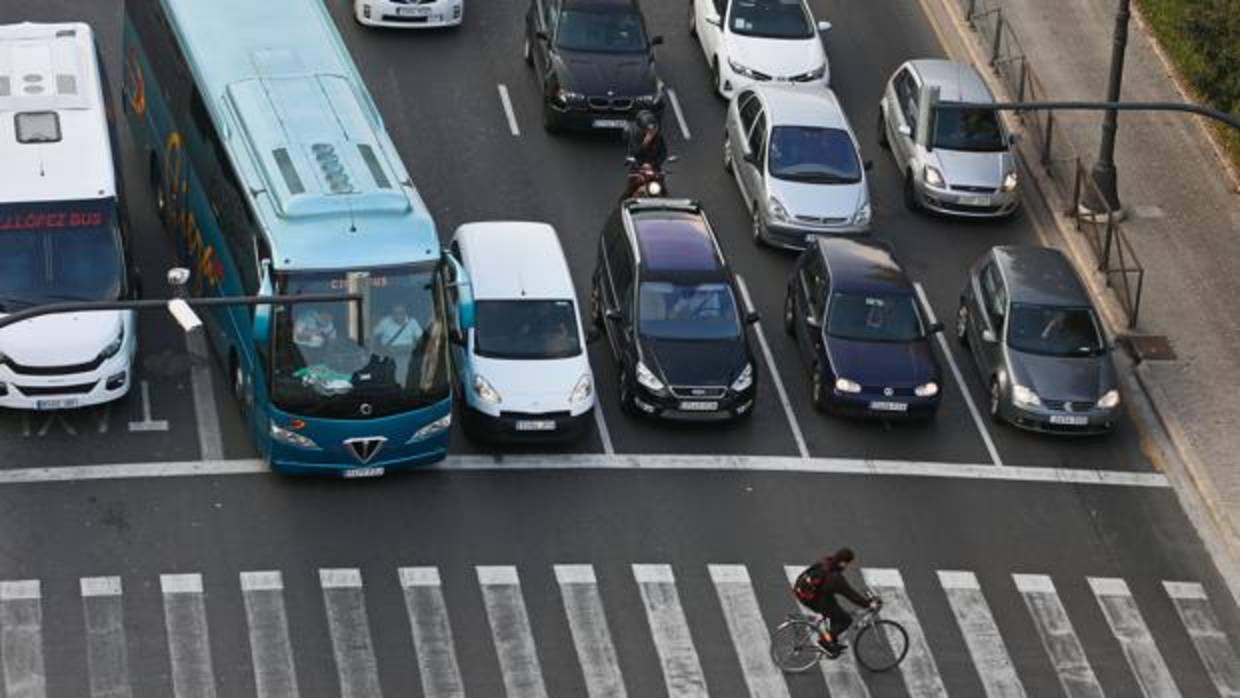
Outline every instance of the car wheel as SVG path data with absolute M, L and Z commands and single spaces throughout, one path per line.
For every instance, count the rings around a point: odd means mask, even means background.
M 730 138 L 725 131 L 725 135 L 723 147 L 723 167 L 726 172 L 732 173 L 734 169 L 731 153 Z
M 999 382 L 997 378 L 992 378 L 990 385 L 990 393 L 989 414 L 992 421 L 996 423 L 1000 423 L 1004 422 L 1001 410 L 1002 391 Z
M 689 17 L 688 32 L 691 37 L 697 37 L 695 5 L 694 0 L 690 0 L 689 4 Z
M 234 355 L 230 362 L 232 365 L 232 377 L 231 386 L 234 397 L 240 405 L 245 405 L 245 377 L 237 359 Z
M 811 388 L 811 399 L 814 410 L 821 413 L 825 413 L 828 408 L 826 396 L 826 388 L 823 383 L 821 366 L 816 362 L 812 365 Z
M 957 340 L 963 345 L 968 346 L 968 310 L 963 304 L 959 306 L 956 316 L 956 324 L 955 328 Z
M 633 390 L 629 381 L 629 373 L 627 367 L 622 366 L 619 375 L 619 390 L 620 404 L 622 412 L 628 415 L 637 415 L 639 412 L 634 401 Z
M 563 130 L 558 117 L 549 105 L 546 104 L 544 99 L 542 110 L 542 124 L 545 131 L 550 134 L 558 134 Z
M 783 315 L 783 324 L 785 332 L 790 336 L 795 336 L 796 332 L 796 324 L 795 305 L 791 289 L 786 291 Z
M 597 276 L 591 286 L 590 307 L 590 312 L 591 320 L 594 326 L 601 329 L 604 325 L 601 304 L 601 293 L 599 289 Z
M 762 231 L 762 223 L 759 203 L 755 202 L 753 208 L 751 234 L 754 244 L 760 246 L 764 246 L 766 241 Z
M 905 205 L 908 210 L 914 212 L 918 212 L 921 208 L 920 204 L 917 199 L 912 171 L 910 170 L 906 173 L 903 195 Z
M 534 64 L 530 42 L 528 38 L 526 38 L 523 47 L 523 61 L 529 66 L 533 66 Z
M 887 135 L 886 126 L 884 115 L 880 107 L 877 122 L 877 137 L 878 145 L 883 149 L 890 150 L 890 143 Z
M 723 85 L 720 64 L 717 55 L 712 62 L 712 73 L 713 89 L 717 97 L 726 99 L 723 89 Z

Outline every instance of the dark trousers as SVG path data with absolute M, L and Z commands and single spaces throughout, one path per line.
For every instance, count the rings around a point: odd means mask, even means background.
M 847 628 L 851 626 L 853 620 L 852 615 L 841 606 L 833 595 L 828 594 L 814 602 L 806 605 L 816 612 L 828 618 L 828 626 L 835 639 L 839 638 Z

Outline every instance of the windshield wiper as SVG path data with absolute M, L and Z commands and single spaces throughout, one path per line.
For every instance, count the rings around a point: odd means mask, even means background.
M 29 299 L 13 297 L 0 297 L 0 312 L 9 312 L 29 308 L 34 306 L 38 303 Z

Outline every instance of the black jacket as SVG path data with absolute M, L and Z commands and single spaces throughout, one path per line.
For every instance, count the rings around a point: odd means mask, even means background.
M 663 164 L 667 157 L 667 149 L 660 129 L 649 143 L 644 143 L 644 132 L 631 122 L 626 126 L 625 138 L 628 157 L 633 159 L 632 169 L 644 163 L 651 163 L 657 169 L 662 169 Z
M 802 601 L 811 602 L 829 595 L 841 595 L 858 606 L 867 606 L 871 601 L 854 589 L 845 577 L 840 567 L 832 559 L 828 558 L 813 564 L 798 577 L 794 592 Z

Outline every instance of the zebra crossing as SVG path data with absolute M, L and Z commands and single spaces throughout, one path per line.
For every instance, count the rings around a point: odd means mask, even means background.
M 590 564 L 555 564 L 548 570 L 484 564 L 468 570 L 476 585 L 445 591 L 439 566 L 398 567 L 383 578 L 356 568 L 321 568 L 316 579 L 288 578 L 279 570 L 243 571 L 227 583 L 239 592 L 242 608 L 214 609 L 201 573 L 162 574 L 157 578 L 167 663 L 157 674 L 168 686 L 159 695 L 205 698 L 236 693 L 219 685 L 209 623 L 232 617 L 249 643 L 245 693 L 262 698 L 295 698 L 303 694 L 369 698 L 386 695 L 547 697 L 579 685 L 572 695 L 606 698 L 649 695 L 651 686 L 672 697 L 829 695 L 835 697 L 980 695 L 989 698 L 1021 698 L 1034 694 L 1027 677 L 1050 669 L 1067 697 L 1124 696 L 1124 686 L 1137 685 L 1145 698 L 1215 695 L 1240 698 L 1240 661 L 1203 584 L 1180 580 L 1128 580 L 1111 577 L 1060 578 L 1019 572 L 999 583 L 966 570 L 861 569 L 865 584 L 885 598 L 884 615 L 905 625 L 910 641 L 908 655 L 892 677 L 867 675 L 848 654 L 801 676 L 785 677 L 767 655 L 770 630 L 797 607 L 785 584 L 801 569 L 796 564 L 768 569 L 736 564 L 710 564 L 704 570 L 663 564 L 633 564 L 602 587 L 598 570 Z M 77 670 L 91 698 L 130 698 L 137 694 L 136 667 L 150 674 L 150 660 L 135 656 L 127 615 L 151 599 L 128 595 L 121 576 L 98 576 L 79 579 L 82 628 L 44 628 L 44 606 L 65 601 L 45 597 L 41 580 L 0 580 L 0 665 L 6 697 L 45 698 L 57 674 Z M 308 656 L 291 633 L 286 583 L 319 597 L 321 618 L 298 627 L 321 627 L 331 656 Z M 416 669 L 416 683 L 386 684 L 379 657 L 402 657 Z M 1116 662 L 1099 672 L 1094 664 L 1111 653 L 1124 658 L 1127 683 L 1105 687 L 1101 676 L 1114 675 Z M 1008 641 L 1019 633 L 1041 639 L 1042 657 L 1011 654 Z M 331 686 L 308 684 L 301 665 L 330 662 Z M 49 651 L 50 638 L 80 637 L 80 667 L 67 666 L 63 638 Z M 399 647 L 382 648 L 373 630 L 400 622 Z M 1069 586 L 1093 600 L 1070 614 L 1059 587 Z M 953 622 L 963 642 L 949 648 L 952 636 L 922 619 Z M 564 627 L 569 642 L 541 642 L 550 623 Z M 1180 624 L 1153 633 L 1147 618 L 1175 618 Z M 614 624 L 617 609 L 646 623 L 636 638 L 632 618 Z M 393 605 L 374 601 L 389 586 L 400 596 Z M 708 631 L 701 630 L 703 606 L 718 614 Z M 496 682 L 478 684 L 475 670 L 499 676 Z M 949 658 L 967 655 L 968 672 Z M 1088 643 L 1073 618 L 1090 627 Z M 1181 650 L 1172 662 L 1163 657 L 1168 649 Z M 720 672 L 720 656 L 735 664 Z M 487 657 L 492 666 L 478 669 L 479 657 Z

